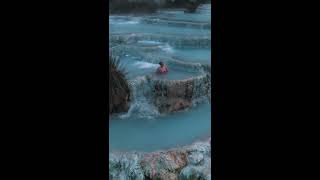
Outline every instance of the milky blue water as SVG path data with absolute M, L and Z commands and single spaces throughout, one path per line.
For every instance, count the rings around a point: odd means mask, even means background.
M 156 117 L 155 119 L 139 118 L 134 117 L 121 119 L 122 118 L 113 118 L 109 123 L 109 144 L 110 150 L 119 150 L 126 151 L 133 150 L 150 152 L 148 151 L 153 151 L 186 145 L 202 138 L 205 138 L 209 136 L 211 131 L 211 108 L 210 104 L 203 104 L 186 111 L 174 113 Z
M 211 34 L 211 5 L 200 6 L 196 14 L 188 14 L 183 12 L 183 10 L 162 10 L 153 14 L 141 16 L 109 16 L 109 36 L 117 35 L 138 34 L 140 35 L 139 39 L 133 39 L 123 44 L 109 44 L 119 50 L 118 58 L 120 58 L 121 63 L 128 73 L 126 77 L 131 82 L 146 76 L 156 79 L 171 80 L 181 80 L 199 76 L 204 72 L 188 64 L 207 64 L 211 65 L 211 50 L 209 45 L 200 45 L 198 41 L 185 41 L 194 38 L 192 39 L 202 38 L 210 40 Z M 153 151 L 172 148 L 189 144 L 197 140 L 210 136 L 211 128 L 211 104 L 206 101 L 196 105 L 186 110 L 174 113 L 160 114 L 152 103 L 152 96 L 145 96 L 143 92 L 145 91 L 144 86 L 134 86 L 132 88 L 134 99 L 131 103 L 130 109 L 128 113 L 117 114 L 110 117 L 109 124 L 109 147 L 111 151 L 115 150 L 120 151 Z M 159 65 L 160 60 L 166 63 L 169 68 L 169 73 L 165 75 L 157 75 L 155 72 Z M 168 43 L 168 36 L 172 40 Z
M 170 34 L 189 35 L 196 35 L 209 34 L 211 33 L 210 29 L 188 28 L 181 28 L 174 26 L 167 26 L 164 24 L 160 24 L 154 23 L 152 24 L 148 23 L 148 19 L 147 17 L 130 17 L 114 16 L 109 19 L 111 19 L 109 23 L 109 32 L 124 33 L 151 33 L 149 32 L 156 33 Z
M 126 70 L 128 74 L 127 78 L 130 80 L 134 79 L 140 76 L 144 76 L 148 75 L 151 78 L 156 79 L 177 80 L 189 79 L 190 78 L 201 75 L 201 73 L 193 70 L 192 69 L 190 70 L 173 66 L 170 66 L 169 71 L 169 73 L 164 74 L 160 74 L 156 73 L 157 68 L 159 67 L 159 63 L 153 63 L 141 61 L 139 58 L 128 57 L 124 57 L 120 59 L 124 61 L 127 62 L 123 64 L 123 66 Z
M 189 62 L 199 62 L 203 64 L 211 64 L 211 49 L 207 48 L 177 48 L 172 51 L 172 57 L 176 58 L 177 59 Z

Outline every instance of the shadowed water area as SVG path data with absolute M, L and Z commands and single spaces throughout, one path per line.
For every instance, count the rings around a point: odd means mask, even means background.
M 152 95 L 152 81 L 157 80 L 170 81 L 190 79 L 203 76 L 209 72 L 202 67 L 205 65 L 211 67 L 211 4 L 206 4 L 200 6 L 194 14 L 184 13 L 183 9 L 167 10 L 160 10 L 155 13 L 141 16 L 127 15 L 109 15 L 109 40 L 110 50 L 113 55 L 120 59 L 122 66 L 126 69 L 129 82 L 132 93 L 129 112 L 125 113 L 112 115 L 109 121 L 109 146 L 111 151 L 154 151 L 182 146 L 210 136 L 211 128 L 211 104 L 207 97 L 199 92 L 193 101 L 192 107 L 178 112 L 159 113 L 153 102 Z M 159 67 L 158 62 L 162 61 L 169 66 L 169 73 L 165 75 L 159 75 L 154 72 Z

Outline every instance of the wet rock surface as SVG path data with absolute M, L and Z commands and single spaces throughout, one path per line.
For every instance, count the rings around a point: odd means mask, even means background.
M 189 79 L 179 80 L 164 80 L 150 79 L 146 76 L 140 77 L 128 81 L 132 92 L 130 106 L 129 115 L 141 115 L 149 117 L 149 114 L 159 116 L 157 109 L 163 113 L 179 111 L 191 108 L 197 99 L 207 98 L 211 99 L 211 65 L 200 64 L 195 60 L 190 63 L 182 58 L 172 56 L 169 51 L 161 49 L 165 45 L 174 49 L 183 48 L 211 48 L 211 31 L 211 24 L 206 17 L 193 19 L 192 16 L 203 13 L 184 13 L 181 9 L 176 12 L 168 12 L 162 11 L 155 15 L 146 17 L 114 17 L 115 22 L 119 22 L 120 25 L 114 25 L 114 31 L 109 34 L 109 44 L 111 44 L 112 52 L 119 57 L 123 57 L 129 54 L 133 57 L 137 57 L 140 61 L 154 63 L 164 60 L 170 67 L 174 67 L 182 71 L 189 71 L 204 72 L 196 75 Z M 141 152 L 109 152 L 109 179 L 122 180 L 166 179 L 170 180 L 183 179 L 211 179 L 211 153 L 210 140 L 202 142 L 197 142 L 191 145 L 173 149 L 147 153 Z M 138 24 L 147 28 L 121 31 L 123 29 L 115 27 L 132 27 L 124 23 Z M 160 33 L 149 26 L 164 26 L 171 27 Z M 211 12 L 210 9 L 198 7 L 197 11 L 202 11 L 207 14 Z M 158 42 L 154 45 L 141 44 L 141 41 L 149 41 Z M 133 0 L 132 2 L 152 2 L 147 0 Z M 130 10 L 144 12 L 139 10 L 140 7 L 135 6 L 136 9 L 127 9 Z M 158 56 L 156 53 L 158 51 L 164 52 Z M 179 18 L 181 11 L 184 16 L 183 18 Z M 179 2 L 179 0 L 167 0 L 173 2 Z M 184 28 L 186 31 L 181 31 L 177 28 Z M 174 27 L 178 30 L 176 32 L 172 30 Z M 177 17 L 171 18 L 176 13 Z M 156 0 L 154 2 L 165 2 Z
M 203 75 L 203 76 L 192 78 L 186 80 L 166 81 L 154 81 L 154 91 L 153 89 L 154 97 L 154 104 L 158 109 L 160 113 L 173 112 L 183 110 L 189 108 L 193 105 L 193 100 L 202 97 L 207 97 L 209 100 L 211 97 L 211 80 L 209 75 Z
M 166 151 L 161 151 L 149 153 L 135 152 L 111 152 L 109 155 L 109 178 L 114 180 L 127 179 L 132 179 L 143 180 L 152 179 L 175 180 L 182 179 L 182 180 L 205 179 L 211 179 L 211 151 L 210 140 L 202 142 L 197 142 L 192 145 Z

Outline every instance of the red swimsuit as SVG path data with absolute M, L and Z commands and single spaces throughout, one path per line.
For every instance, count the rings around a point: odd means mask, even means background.
M 168 72 L 168 69 L 165 65 L 164 67 L 160 67 L 158 70 L 159 73 L 163 74 Z

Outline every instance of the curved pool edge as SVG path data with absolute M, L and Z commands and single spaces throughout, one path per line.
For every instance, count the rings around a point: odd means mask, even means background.
M 188 179 L 191 177 L 196 177 L 196 179 L 211 179 L 211 137 L 204 140 L 200 140 L 189 145 L 178 148 L 174 148 L 167 150 L 162 150 L 151 152 L 138 152 L 134 151 L 128 152 L 109 152 L 109 179 L 119 179 L 123 178 L 140 180 L 147 179 L 158 179 L 156 178 L 172 180 L 170 179 Z

